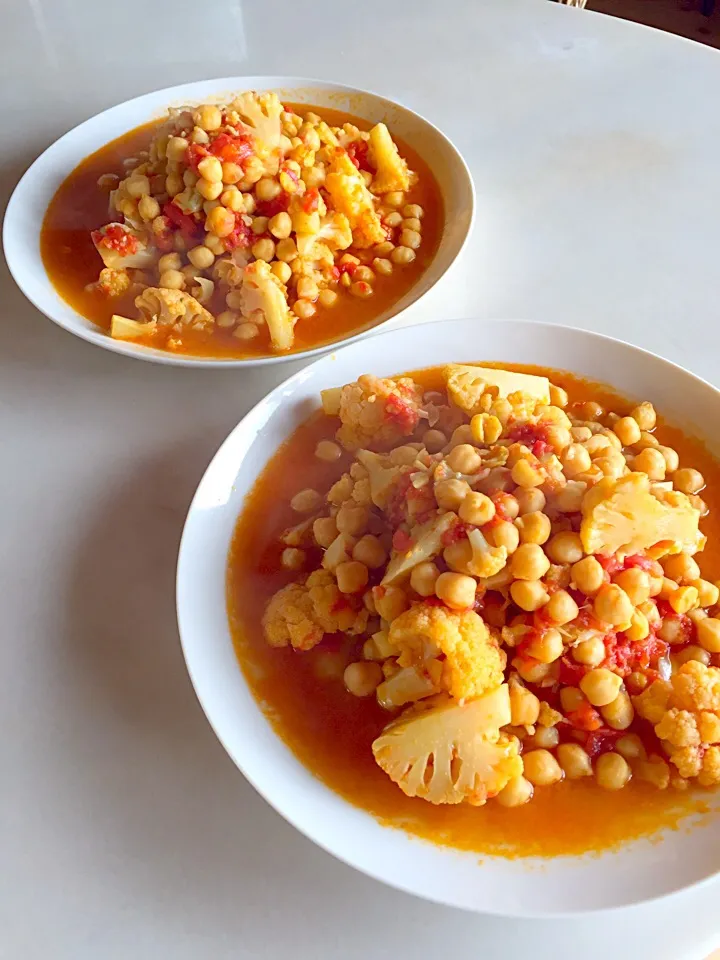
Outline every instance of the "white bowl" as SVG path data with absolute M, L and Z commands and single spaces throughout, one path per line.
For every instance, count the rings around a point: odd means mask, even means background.
M 460 320 L 395 330 L 347 347 L 310 365 L 276 388 L 243 419 L 219 449 L 200 484 L 190 508 L 181 544 L 177 577 L 177 610 L 184 654 L 198 698 L 221 743 L 248 779 L 278 812 L 320 846 L 361 871 L 408 892 L 442 903 L 488 913 L 518 916 L 552 916 L 616 907 L 662 896 L 708 878 L 719 870 L 720 817 L 712 816 L 708 825 L 668 833 L 661 843 L 635 841 L 619 852 L 542 860 L 514 860 L 462 853 L 412 838 L 399 829 L 380 825 L 371 815 L 349 804 L 313 776 L 275 733 L 258 706 L 237 663 L 228 626 L 225 591 L 228 545 L 245 497 L 262 468 L 284 440 L 319 406 L 319 390 L 345 383 L 368 371 L 382 376 L 452 361 L 510 361 L 558 367 L 611 384 L 628 397 L 653 399 L 671 421 L 692 431 L 693 423 L 720 423 L 720 392 L 674 364 L 625 343 L 580 330 L 523 321 Z
M 345 110 L 371 122 L 383 121 L 425 159 L 436 177 L 444 202 L 443 234 L 433 261 L 412 289 L 390 308 L 382 312 L 370 328 L 335 341 L 334 345 L 352 342 L 366 336 L 413 305 L 436 284 L 459 255 L 469 235 L 474 215 L 474 190 L 469 170 L 455 146 L 430 122 L 413 111 L 376 94 L 332 82 L 287 76 L 251 76 L 222 78 L 185 84 L 153 92 L 113 107 L 84 122 L 59 139 L 34 162 L 17 185 L 6 210 L 3 231 L 4 250 L 9 270 L 26 297 L 49 318 L 75 335 L 111 351 L 158 363 L 200 367 L 224 367 L 255 366 L 314 356 L 330 350 L 331 344 L 296 353 L 241 359 L 216 359 L 183 355 L 112 339 L 107 333 L 74 310 L 55 290 L 44 268 L 40 252 L 40 229 L 48 206 L 59 186 L 81 161 L 112 140 L 142 124 L 163 116 L 168 107 L 207 101 L 225 102 L 233 93 L 246 90 L 275 90 L 284 100 Z

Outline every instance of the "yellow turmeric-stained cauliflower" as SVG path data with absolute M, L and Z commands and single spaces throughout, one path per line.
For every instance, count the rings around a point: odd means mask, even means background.
M 371 746 L 378 766 L 410 797 L 420 797 L 434 804 L 456 804 L 464 802 L 479 806 L 498 794 L 509 781 L 523 774 L 523 765 L 517 738 L 500 732 L 500 728 L 510 722 L 510 705 L 507 685 L 503 685 L 482 698 L 460 704 L 450 698 L 439 698 L 432 704 L 421 704 L 410 708 L 388 726 Z
M 409 378 L 382 379 L 369 375 L 363 375 L 355 382 L 344 386 L 340 392 L 339 415 L 342 424 L 337 433 L 337 439 L 348 451 L 364 447 L 388 446 L 413 433 L 419 421 L 419 411 L 423 390 Z
M 123 269 L 115 269 L 106 267 L 101 270 L 97 284 L 99 290 L 107 296 L 114 298 L 120 296 L 128 291 L 131 285 L 131 280 L 127 272 Z
M 256 155 L 266 161 L 266 173 L 276 173 L 281 152 L 281 118 L 283 107 L 276 93 L 271 92 L 261 93 L 252 91 L 241 94 L 232 102 L 231 107 L 240 117 L 242 123 L 253 136 L 253 143 Z
M 354 245 L 360 248 L 366 248 L 386 240 L 386 233 L 374 205 L 374 199 L 361 174 L 343 148 L 333 148 L 324 185 L 331 198 L 335 211 L 346 216 L 352 229 Z
M 338 588 L 333 574 L 322 568 L 310 574 L 305 581 L 286 585 L 272 597 L 265 611 L 262 622 L 266 640 L 271 646 L 282 647 L 290 644 L 298 650 L 308 650 L 320 643 L 325 634 L 340 632 L 359 635 L 366 629 L 369 614 L 367 610 L 360 608 L 357 600 L 342 594 Z
M 260 311 L 266 321 L 274 350 L 281 351 L 289 349 L 294 341 L 294 327 L 296 319 L 289 309 L 284 286 L 271 269 L 269 263 L 262 260 L 257 260 L 244 267 L 241 291 L 242 303 L 241 310 L 243 317 L 252 322 L 255 311 Z
M 410 171 L 406 162 L 400 155 L 385 123 L 377 123 L 369 132 L 369 141 L 371 157 L 376 168 L 375 176 L 372 183 L 373 191 L 378 194 L 396 191 L 404 192 L 410 189 L 415 176 Z
M 720 782 L 720 749 L 714 745 L 720 743 L 720 669 L 707 666 L 697 661 L 687 661 L 669 681 L 657 680 L 641 694 L 634 698 L 634 705 L 639 715 L 653 724 L 655 733 L 662 742 L 665 752 L 680 774 L 686 778 L 696 777 L 701 785 L 706 786 Z
M 697 550 L 700 513 L 685 495 L 676 491 L 658 491 L 645 473 L 632 472 L 617 479 L 605 477 L 593 486 L 584 497 L 582 505 L 582 522 L 580 532 L 583 548 L 587 554 L 634 554 L 655 548 L 656 555 Z
M 509 397 L 515 395 L 517 400 L 524 399 L 522 414 L 531 414 L 536 404 L 549 404 L 549 380 L 544 377 L 470 365 L 449 364 L 445 370 L 446 382 L 448 393 L 454 404 L 470 416 L 483 411 L 482 397 L 487 393 L 492 397 Z
M 206 309 L 194 298 L 188 294 L 181 291 L 172 289 L 148 287 L 135 299 L 135 305 L 147 322 L 156 321 L 161 326 L 171 326 L 176 323 L 196 329 L 209 331 L 213 328 L 215 320 L 211 313 Z
M 473 611 L 454 612 L 445 607 L 419 602 L 391 622 L 388 641 L 398 652 L 398 663 L 402 666 L 411 666 L 443 655 L 441 685 L 457 700 L 476 698 L 502 684 L 506 657 L 480 616 Z

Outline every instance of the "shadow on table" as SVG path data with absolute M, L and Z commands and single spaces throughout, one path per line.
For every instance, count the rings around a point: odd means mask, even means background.
M 167 928 L 197 911 L 205 918 L 214 909 L 222 929 L 251 943 L 267 944 L 269 957 L 293 950 L 301 939 L 317 946 L 320 918 L 330 912 L 345 917 L 349 936 L 371 940 L 372 912 L 403 908 L 407 917 L 428 920 L 427 905 L 390 890 L 379 901 L 377 884 L 330 859 L 285 823 L 250 787 L 218 744 L 197 703 L 185 669 L 175 622 L 174 579 L 176 555 L 185 513 L 198 479 L 220 437 L 205 436 L 152 461 L 108 490 L 102 509 L 88 520 L 70 566 L 62 655 L 82 737 L 69 761 L 77 767 L 78 792 L 88 800 L 83 814 L 100 862 L 94 875 L 105 874 L 119 897 L 150 897 Z M 254 913 L 266 918 L 276 910 L 283 921 L 274 931 L 254 927 Z M 438 921 L 450 911 L 431 908 Z M 121 870 L 110 866 L 117 857 L 125 863 Z

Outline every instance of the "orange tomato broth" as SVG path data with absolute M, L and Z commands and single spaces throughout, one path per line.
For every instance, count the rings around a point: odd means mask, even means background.
M 113 313 L 138 318 L 134 300 L 137 292 L 113 298 L 87 286 L 96 282 L 103 265 L 91 239 L 90 232 L 120 216 L 109 212 L 108 192 L 97 185 L 101 174 L 114 173 L 124 178 L 123 161 L 148 148 L 151 138 L 161 121 L 151 121 L 110 142 L 81 162 L 59 187 L 48 208 L 42 225 L 40 246 L 44 266 L 55 289 L 72 308 L 108 332 Z M 325 344 L 372 326 L 376 317 L 405 295 L 431 263 L 440 242 L 444 217 L 442 196 L 428 165 L 416 151 L 393 134 L 401 154 L 418 176 L 417 183 L 406 195 L 406 202 L 419 204 L 424 208 L 423 241 L 413 262 L 407 266 L 395 267 L 390 277 L 376 277 L 373 295 L 364 301 L 338 289 L 341 298 L 331 309 L 318 306 L 316 315 L 308 320 L 298 320 L 292 353 Z M 193 337 L 172 353 L 223 358 L 267 355 L 270 351 L 266 336 L 243 342 L 232 336 L 232 331 L 216 328 L 208 341 Z M 300 112 L 315 111 L 332 126 L 350 122 L 362 129 L 368 129 L 370 124 L 343 111 L 306 105 L 287 104 L 288 109 Z M 222 291 L 217 290 L 208 307 L 215 317 L 226 308 Z M 150 338 L 133 342 L 155 345 Z
M 267 464 L 245 502 L 230 549 L 227 582 L 228 613 L 237 655 L 246 680 L 276 732 L 296 755 L 325 785 L 381 821 L 433 842 L 465 850 L 508 857 L 572 855 L 614 848 L 633 838 L 653 835 L 663 828 L 677 828 L 684 817 L 707 810 L 707 792 L 663 790 L 635 780 L 616 793 L 601 789 L 592 777 L 536 788 L 531 802 L 511 810 L 491 801 L 484 806 L 434 806 L 421 799 L 407 797 L 375 763 L 370 746 L 390 718 L 373 697 L 359 699 L 346 692 L 341 676 L 347 663 L 360 658 L 361 640 L 335 635 L 308 652 L 272 648 L 264 641 L 261 625 L 262 612 L 273 593 L 297 576 L 281 569 L 279 534 L 299 520 L 288 504 L 293 494 L 308 486 L 324 491 L 350 466 L 350 454 L 333 464 L 322 463 L 313 454 L 318 440 L 333 437 L 338 421 L 317 412 L 290 437 Z M 677 449 L 682 465 L 697 467 L 709 483 L 702 495 L 711 510 L 700 526 L 709 539 L 701 558 L 705 578 L 720 578 L 720 530 L 719 465 L 699 441 L 660 421 L 656 432 L 663 443 Z M 623 415 L 634 406 L 609 388 L 562 371 L 507 363 L 487 365 L 544 375 L 567 390 L 571 401 L 592 399 Z M 427 389 L 444 389 L 440 368 L 409 373 Z M 309 557 L 308 570 L 319 565 L 320 551 Z

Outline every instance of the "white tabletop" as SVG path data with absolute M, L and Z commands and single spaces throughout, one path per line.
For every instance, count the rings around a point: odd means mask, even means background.
M 182 661 L 174 615 L 174 562 L 184 515 L 195 486 L 218 443 L 254 401 L 297 365 L 244 373 L 163 368 L 105 353 L 56 328 L 22 299 L 3 266 L 0 330 L 0 491 L 5 509 L 0 527 L 1 669 L 0 722 L 0 956 L 5 960 L 180 960 L 242 958 L 431 958 L 445 953 L 493 959 L 540 956 L 666 960 L 701 957 L 720 943 L 717 883 L 662 903 L 581 922 L 511 922 L 454 912 L 387 889 L 335 861 L 286 825 L 251 789 L 216 742 L 195 700 Z M 0 0 L 1 191 L 3 204 L 24 167 L 53 139 L 97 111 L 147 90 L 194 79 L 245 73 L 305 74 L 365 86 L 409 104 L 440 125 L 458 144 L 471 165 L 479 197 L 478 227 L 462 262 L 407 319 L 478 315 L 552 320 L 619 335 L 677 360 L 718 383 L 717 266 L 720 207 L 718 187 L 720 56 L 716 51 L 613 19 L 537 0 L 363 0 L 362 4 L 183 0 Z

